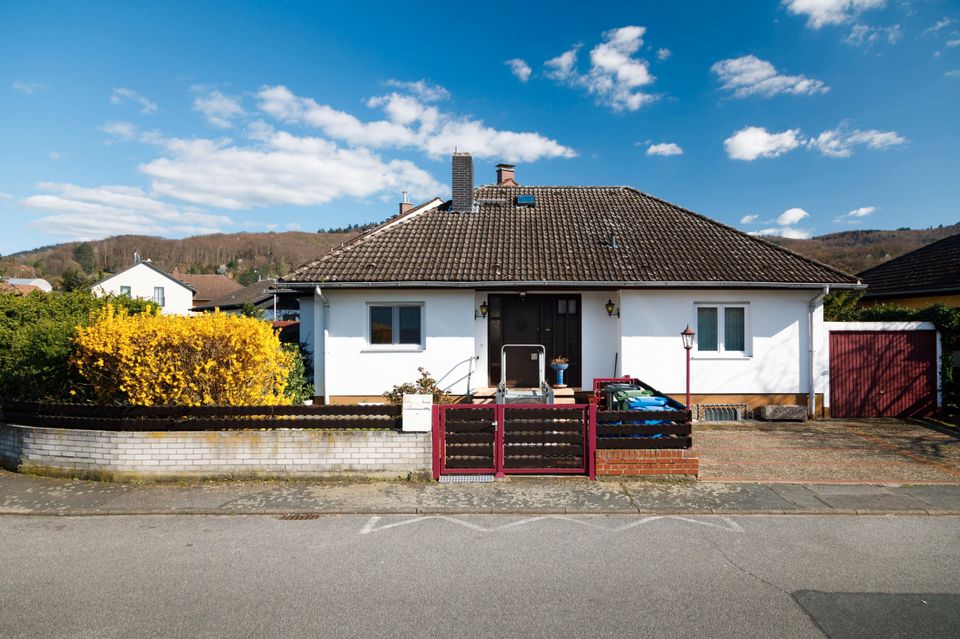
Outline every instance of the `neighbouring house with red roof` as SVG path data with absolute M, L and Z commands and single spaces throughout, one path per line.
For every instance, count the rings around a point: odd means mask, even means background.
M 859 275 L 869 287 L 861 300 L 866 306 L 887 303 L 913 308 L 924 308 L 939 303 L 952 308 L 960 308 L 960 234 L 948 237 L 864 271 Z
M 498 165 L 496 184 L 474 187 L 472 156 L 459 152 L 453 156 L 452 200 L 436 198 L 418 205 L 401 202 L 399 215 L 279 279 L 279 285 L 300 292 L 301 338 L 313 352 L 318 398 L 333 403 L 377 399 L 387 388 L 418 378 L 418 367 L 425 367 L 447 391 L 466 398 L 484 395 L 502 380 L 502 348 L 508 344 L 543 345 L 548 360 L 562 355 L 568 359 L 567 382 L 578 391 L 590 391 L 592 379 L 632 375 L 669 394 L 682 395 L 685 385 L 685 353 L 680 334 L 688 324 L 696 333 L 692 350 L 693 403 L 819 405 L 825 383 L 822 371 L 823 296 L 831 289 L 863 289 L 860 279 L 633 188 L 621 186 L 519 186 L 514 166 Z M 526 352 L 507 360 L 506 383 L 519 386 L 535 383 L 536 369 Z
M 193 305 L 199 306 L 244 288 L 240 283 L 225 275 L 219 274 L 196 274 L 184 273 L 174 270 L 172 277 L 186 284 L 194 290 Z

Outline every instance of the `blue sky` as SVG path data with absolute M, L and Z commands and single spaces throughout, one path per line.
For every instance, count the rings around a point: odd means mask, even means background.
M 960 222 L 960 4 L 939 0 L 771 0 L 763 2 L 607 3 L 557 2 L 546 12 L 541 3 L 170 3 L 148 8 L 124 3 L 4 3 L 0 8 L 0 211 L 5 220 L 1 254 L 62 241 L 137 232 L 176 237 L 214 231 L 308 230 L 383 219 L 393 214 L 403 189 L 416 201 L 449 193 L 449 154 L 455 146 L 474 153 L 478 183 L 491 183 L 497 161 L 516 161 L 520 184 L 623 184 L 637 187 L 745 230 L 800 237 L 854 228 L 920 227 Z

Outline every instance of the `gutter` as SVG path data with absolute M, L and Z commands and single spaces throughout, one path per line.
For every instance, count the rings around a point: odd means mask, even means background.
M 830 291 L 830 286 L 825 285 L 822 291 L 810 300 L 808 304 L 808 353 L 809 357 L 808 366 L 808 416 L 812 418 L 816 418 L 816 389 L 815 384 L 816 378 L 815 367 L 814 369 L 816 352 L 814 338 L 814 313 L 825 297 Z
M 329 301 L 325 296 L 320 286 L 316 285 L 314 289 L 314 350 L 313 354 L 314 364 L 314 378 L 315 394 L 322 395 L 324 405 L 329 404 L 330 399 L 326 384 L 326 365 L 328 357 L 327 349 Z
M 476 288 L 491 289 L 516 287 L 525 288 L 583 288 L 587 287 L 604 289 L 641 288 L 657 289 L 678 288 L 741 288 L 786 289 L 821 289 L 825 288 L 862 290 L 868 287 L 861 282 L 855 283 L 831 283 L 813 282 L 799 283 L 724 281 L 534 281 L 501 281 L 480 280 L 476 281 L 388 281 L 356 282 L 341 281 L 309 282 L 282 282 L 283 286 L 292 289 L 311 289 L 322 284 L 325 288 L 448 288 Z

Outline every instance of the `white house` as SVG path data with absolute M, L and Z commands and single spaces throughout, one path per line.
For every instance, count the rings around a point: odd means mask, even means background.
M 280 278 L 283 286 L 301 291 L 301 339 L 313 350 L 317 394 L 326 402 L 373 399 L 395 384 L 413 380 L 423 366 L 453 394 L 470 397 L 500 382 L 500 349 L 505 344 L 543 344 L 549 358 L 564 354 L 570 361 L 566 381 L 580 391 L 590 391 L 593 378 L 632 375 L 668 394 L 682 395 L 685 388 L 685 352 L 680 334 L 688 324 L 697 332 L 691 361 L 693 404 L 799 404 L 819 408 L 823 390 L 813 368 L 823 323 L 822 299 L 830 288 L 864 288 L 857 278 L 630 187 L 518 187 L 512 165 L 498 165 L 497 184 L 473 188 L 473 158 L 463 153 L 453 155 L 452 201 L 432 200 L 416 207 L 403 203 L 398 217 Z M 508 384 L 530 384 L 530 362 L 508 360 Z
M 93 292 L 98 295 L 114 294 L 149 300 L 159 305 L 165 314 L 189 315 L 193 304 L 194 289 L 160 269 L 148 261 L 135 260 L 135 264 L 91 286 Z

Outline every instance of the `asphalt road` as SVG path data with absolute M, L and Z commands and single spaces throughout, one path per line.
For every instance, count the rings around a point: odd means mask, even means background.
M 367 637 L 515 637 L 519 636 L 700 637 L 960 637 L 960 517 L 899 517 L 793 516 L 687 517 L 601 516 L 333 516 L 291 521 L 258 516 L 0 517 L 0 635 L 7 637 L 256 637 L 279 636 Z

